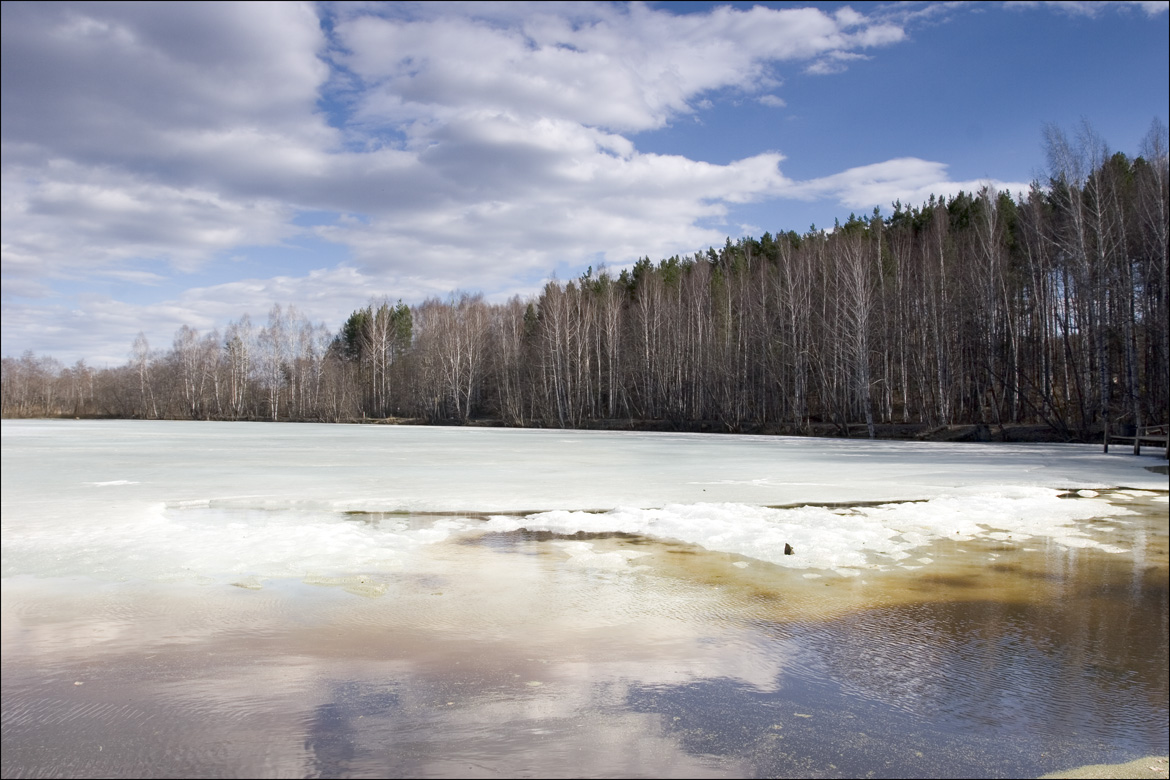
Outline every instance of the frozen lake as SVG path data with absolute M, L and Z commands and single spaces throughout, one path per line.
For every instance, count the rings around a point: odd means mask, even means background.
M 3 775 L 8 776 L 856 776 L 1019 776 L 1167 752 L 1167 477 L 1147 470 L 1164 459 L 1102 454 L 1092 445 L 978 445 L 679 434 L 243 423 L 2 421 Z

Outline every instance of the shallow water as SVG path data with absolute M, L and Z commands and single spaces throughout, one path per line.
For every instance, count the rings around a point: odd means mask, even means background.
M 124 447 L 124 428 L 88 428 L 107 451 L 42 476 L 34 447 L 4 439 L 2 776 L 785 777 L 1015 777 L 1168 752 L 1168 525 L 1165 480 L 1081 496 L 1088 484 L 1062 476 L 1063 495 L 977 487 L 967 515 L 947 496 L 911 506 L 776 510 L 733 504 L 649 511 L 589 505 L 602 513 L 493 514 L 529 475 L 501 489 L 483 514 L 410 513 L 388 499 L 324 500 L 351 489 L 343 480 L 330 485 L 283 447 L 301 482 L 283 494 L 263 481 L 264 462 L 235 468 L 230 489 L 219 486 L 226 454 L 192 455 L 192 427 L 182 427 L 188 448 L 172 462 L 159 455 L 175 444 L 153 439 L 163 427 L 138 428 L 157 450 L 147 459 Z M 761 535 L 776 527 L 800 542 L 791 556 L 741 540 L 737 520 Z M 1037 469 L 1073 469 L 1096 454 L 1072 449 L 1070 466 L 1046 462 Z M 835 533 L 869 527 L 846 549 Z M 52 454 L 51 437 L 33 425 L 31 437 Z M 935 511 L 963 532 L 947 535 L 947 524 L 922 519 Z M 664 447 L 700 446 L 703 440 L 666 438 Z M 620 437 L 598 441 L 622 456 Z M 636 494 L 636 483 L 598 490 Z M 266 426 L 279 439 L 298 427 Z M 852 493 L 866 498 L 868 485 L 856 478 Z M 737 468 L 760 468 L 744 455 Z M 407 485 L 410 501 L 426 492 Z

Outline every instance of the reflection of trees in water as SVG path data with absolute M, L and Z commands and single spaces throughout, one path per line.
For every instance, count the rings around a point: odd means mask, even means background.
M 398 694 L 383 690 L 368 690 L 364 683 L 351 682 L 332 685 L 332 700 L 315 707 L 308 723 L 304 749 L 310 754 L 315 777 L 337 777 L 354 775 L 362 765 L 374 762 L 378 772 L 391 776 L 403 776 L 410 768 L 398 766 L 404 757 L 391 746 L 391 734 L 371 735 L 371 731 L 392 731 L 392 724 L 387 717 L 402 707 Z
M 743 755 L 761 776 L 964 776 L 1036 776 L 1056 769 L 1165 753 L 1168 679 L 1167 604 L 1170 600 L 1164 572 L 1128 578 L 1118 565 L 1115 577 L 1070 577 L 1058 598 L 1037 603 L 985 601 L 919 603 L 864 611 L 826 622 L 757 623 L 764 633 L 783 643 L 790 660 L 768 691 L 728 677 L 675 686 L 634 686 L 626 703 L 633 711 L 659 713 L 669 733 L 694 755 Z
M 764 690 L 726 677 L 673 687 L 649 686 L 632 689 L 627 705 L 633 710 L 661 714 L 667 731 L 686 751 L 698 755 L 742 756 L 752 768 L 750 775 L 762 777 L 856 777 L 1037 776 L 1041 771 L 1035 759 L 1043 749 L 1035 743 L 1000 752 L 992 737 L 939 733 L 914 715 L 888 707 L 884 702 L 853 696 L 833 680 L 791 668 L 778 677 L 773 690 Z
M 332 701 L 316 707 L 310 721 L 304 747 L 311 753 L 315 771 L 314 776 L 321 777 L 336 777 L 348 774 L 357 752 L 354 742 L 356 733 L 342 706 Z
M 818 650 L 831 676 L 842 681 L 850 691 L 956 727 L 1011 733 L 1024 732 L 1054 739 L 1082 739 L 1157 753 L 1166 752 L 1166 721 L 1168 685 L 1166 632 L 1167 594 L 1164 577 L 1135 589 L 1126 583 L 1069 588 L 1059 600 L 1035 604 L 988 601 L 917 604 L 864 612 L 842 619 L 833 631 L 845 631 L 854 638 L 846 643 L 818 640 Z
M 1165 697 L 1156 703 L 1158 681 L 1135 681 L 1132 675 L 1100 670 L 1110 648 L 1120 647 L 1135 636 L 1111 636 L 1105 648 L 1071 634 L 1068 644 L 1053 640 L 1066 632 L 1051 613 L 1070 612 L 1067 607 L 1042 608 L 979 602 L 922 605 L 876 610 L 829 623 L 779 627 L 799 649 L 768 691 L 728 677 L 675 686 L 633 686 L 626 700 L 630 710 L 660 714 L 667 733 L 695 755 L 741 755 L 759 776 L 1013 776 L 1034 776 L 1072 766 L 1121 761 L 1165 752 Z M 1165 691 L 1165 645 L 1150 652 L 1162 666 L 1161 691 Z M 1106 623 L 1081 636 L 1110 634 Z

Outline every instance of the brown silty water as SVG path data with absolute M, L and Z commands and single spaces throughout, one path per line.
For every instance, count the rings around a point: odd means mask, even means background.
M 8 578 L 3 589 L 3 776 L 264 776 L 853 777 L 1035 776 L 1049 771 L 1167 752 L 1168 539 L 1165 493 L 1113 491 L 1106 496 L 1135 513 L 1083 523 L 1094 540 L 1128 552 L 1070 548 L 1035 538 L 935 542 L 916 551 L 913 566 L 846 577 L 803 572 L 679 543 L 623 534 L 561 536 L 545 533 L 468 534 L 430 547 L 417 566 L 396 574 L 195 586 Z

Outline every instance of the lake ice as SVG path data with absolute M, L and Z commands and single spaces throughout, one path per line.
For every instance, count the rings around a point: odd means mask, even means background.
M 1158 458 L 1103 454 L 1093 445 L 1013 444 L 979 445 L 712 435 L 509 429 L 124 421 L 3 421 L 3 573 L 141 578 L 297 577 L 392 570 L 407 566 L 414 549 L 458 534 L 523 529 L 559 532 L 624 532 L 680 541 L 790 567 L 847 574 L 906 561 L 918 546 L 937 537 L 1042 536 L 1066 545 L 1108 547 L 1076 522 L 1116 512 L 1100 499 L 1063 497 L 1071 491 L 1110 487 L 1165 491 L 1167 478 L 1144 469 Z M 443 513 L 427 523 L 395 518 L 393 513 Z M 353 523 L 356 512 L 384 518 L 376 523 Z M 840 504 L 892 503 L 843 509 Z M 786 542 L 797 555 L 783 555 Z

